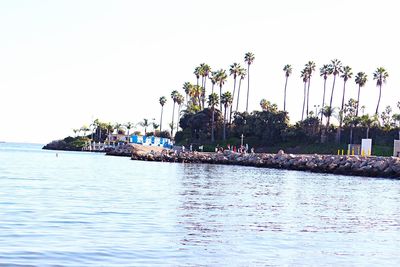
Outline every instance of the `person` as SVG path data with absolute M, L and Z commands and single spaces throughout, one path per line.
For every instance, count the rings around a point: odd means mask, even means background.
M 182 145 L 182 152 L 185 152 L 185 147 L 186 146 Z
M 230 144 L 227 144 L 227 150 L 230 150 L 231 146 L 230 148 Z
M 251 154 L 254 154 L 254 147 L 252 147 L 251 150 Z
M 190 152 L 194 151 L 193 150 L 192 144 L 190 144 Z
M 233 152 L 236 152 L 237 148 L 236 150 L 236 146 L 233 146 Z

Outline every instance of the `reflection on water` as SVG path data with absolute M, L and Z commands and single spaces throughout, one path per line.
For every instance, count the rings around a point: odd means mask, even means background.
M 232 166 L 176 164 L 132 161 L 125 158 L 106 157 L 100 154 L 59 152 L 59 158 L 52 151 L 40 151 L 39 147 L 15 145 L 10 147 L 0 143 L 0 249 L 0 266 L 26 265 L 43 266 L 262 266 L 358 265 L 396 266 L 400 264 L 400 184 L 397 180 L 350 177 Z

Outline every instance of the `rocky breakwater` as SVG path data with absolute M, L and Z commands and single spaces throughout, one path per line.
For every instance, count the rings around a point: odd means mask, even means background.
M 113 156 L 132 157 L 132 155 L 153 155 L 154 153 L 159 154 L 164 153 L 168 153 L 166 152 L 168 151 L 163 148 L 155 146 L 147 146 L 135 144 L 127 144 L 123 145 L 120 145 L 114 148 L 113 148 L 106 153 L 106 155 Z
M 383 177 L 400 178 L 400 159 L 393 157 L 371 157 L 349 156 L 323 155 L 303 155 L 285 154 L 282 150 L 275 154 L 266 154 L 262 153 L 248 154 L 242 154 L 229 151 L 222 153 L 213 153 L 187 152 L 175 153 L 171 151 L 156 151 L 133 151 L 131 159 L 136 160 L 171 162 L 194 163 L 223 164 L 228 165 L 238 165 L 259 167 L 296 170 L 325 173 L 374 177 Z

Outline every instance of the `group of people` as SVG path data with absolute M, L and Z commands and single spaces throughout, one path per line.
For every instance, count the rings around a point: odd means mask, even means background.
M 215 147 L 215 151 L 216 153 L 225 151 L 226 150 L 235 152 L 240 153 L 248 153 L 249 149 L 248 144 L 247 144 L 244 146 L 242 145 L 238 147 L 234 146 L 232 146 L 229 144 L 227 144 L 226 148 L 222 147 L 218 145 Z M 254 148 L 253 146 L 250 150 L 250 153 L 254 154 Z

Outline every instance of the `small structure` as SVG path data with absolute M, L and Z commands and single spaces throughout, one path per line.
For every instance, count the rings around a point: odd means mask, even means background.
M 140 144 L 150 146 L 158 146 L 160 147 L 171 148 L 173 144 L 171 140 L 167 138 L 164 138 L 152 136 L 146 136 L 132 135 L 131 138 L 130 142 L 136 144 Z
M 371 156 L 372 150 L 372 139 L 362 139 L 361 146 L 361 155 L 364 156 Z
M 396 157 L 400 157 L 400 140 L 394 140 L 394 149 L 393 156 Z

